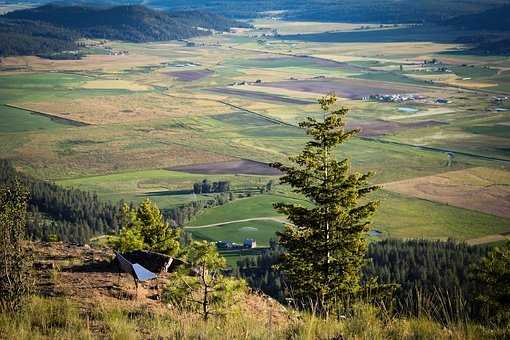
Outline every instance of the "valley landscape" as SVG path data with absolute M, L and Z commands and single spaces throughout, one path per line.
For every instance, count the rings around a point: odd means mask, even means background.
M 168 218 L 177 209 L 215 198 L 215 192 L 194 192 L 194 183 L 229 182 L 231 196 L 224 202 L 197 210 L 176 224 L 196 240 L 242 242 L 254 238 L 258 247 L 248 250 L 221 250 L 231 268 L 239 267 L 238 261 L 266 251 L 288 220 L 272 208 L 275 202 L 288 202 L 308 206 L 313 203 L 278 180 L 282 173 L 267 164 L 286 161 L 301 150 L 309 138 L 298 124 L 307 117 L 322 118 L 318 98 L 334 92 L 341 106 L 348 108 L 347 127 L 361 131 L 338 150 L 337 157 L 351 159 L 353 171 L 374 171 L 371 182 L 381 187 L 372 196 L 381 203 L 372 220 L 371 243 L 394 239 L 454 240 L 476 246 L 503 245 L 510 232 L 510 59 L 508 54 L 480 53 L 476 43 L 466 42 L 466 36 L 480 36 L 480 29 L 420 22 L 376 20 L 372 17 L 351 22 L 300 18 L 276 17 L 273 13 L 247 18 L 232 12 L 231 18 L 204 34 L 183 28 L 183 36 L 152 39 L 126 40 L 112 29 L 105 38 L 98 38 L 93 27 L 80 35 L 76 58 L 63 58 L 59 49 L 42 53 L 3 55 L 0 60 L 0 155 L 20 173 L 64 188 L 94 193 L 101 202 L 131 202 L 136 205 L 150 198 Z M 90 239 L 65 240 L 100 245 L 115 232 L 105 227 L 107 236 L 96 232 Z M 11 4 L 4 20 L 28 20 Z M 509 39 L 508 31 L 497 31 L 501 39 Z

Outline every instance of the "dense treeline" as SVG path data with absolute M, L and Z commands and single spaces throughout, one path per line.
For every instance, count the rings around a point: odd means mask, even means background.
M 168 15 L 172 18 L 184 22 L 193 27 L 199 27 L 216 30 L 217 31 L 227 31 L 233 27 L 242 27 L 247 28 L 252 26 L 249 24 L 235 20 L 226 18 L 217 14 L 209 12 L 197 10 L 192 10 L 190 11 L 181 11 L 169 12 Z
M 403 241 L 399 240 L 386 240 L 371 245 L 369 249 L 369 261 L 365 267 L 364 272 L 366 277 L 377 277 L 383 283 L 397 283 L 401 286 L 396 292 L 397 309 L 415 315 L 419 313 L 417 301 L 423 299 L 429 308 L 442 304 L 445 299 L 464 305 L 462 312 L 469 314 L 475 318 L 478 314 L 479 310 L 474 302 L 475 283 L 472 279 L 472 269 L 487 253 L 489 248 L 485 246 L 471 246 L 453 241 L 442 242 L 438 241 L 416 240 Z
M 10 20 L 0 17 L 0 56 L 45 54 L 58 51 L 75 50 L 79 47 L 75 42 L 80 36 L 78 33 L 60 27 L 56 27 L 47 23 L 24 20 Z
M 379 23 L 424 22 L 436 22 L 459 15 L 476 13 L 498 5 L 505 4 L 505 0 L 468 0 L 461 2 L 453 0 L 438 1 L 432 0 L 419 1 L 409 0 L 398 1 L 388 0 L 283 0 L 278 1 L 258 0 L 227 0 L 219 2 L 214 0 L 199 0 L 191 2 L 187 0 L 175 0 L 171 2 L 160 0 L 152 0 L 149 4 L 174 9 L 203 9 L 216 12 L 230 17 L 245 18 L 252 18 L 258 15 L 267 15 L 269 11 L 273 11 L 275 16 L 279 16 L 289 20 L 297 19 L 302 20 L 311 20 L 345 22 L 375 22 Z
M 193 186 L 193 193 L 195 194 L 218 193 L 222 193 L 229 192 L 230 190 L 230 182 L 226 181 L 212 182 L 212 184 L 206 179 L 202 180 L 204 181 L 194 183 Z
M 27 222 L 28 233 L 31 238 L 41 240 L 50 240 L 54 239 L 81 243 L 85 243 L 93 236 L 118 233 L 125 224 L 125 216 L 122 211 L 123 201 L 115 203 L 101 201 L 96 194 L 74 189 L 66 189 L 54 184 L 29 177 L 16 171 L 11 162 L 4 160 L 0 160 L 0 186 L 13 182 L 16 178 L 22 181 L 27 188 L 29 195 L 28 207 L 29 215 Z M 165 220 L 176 228 L 183 225 L 204 209 L 222 205 L 234 199 L 233 195 L 229 192 L 222 192 L 204 200 L 195 201 L 170 209 L 162 210 Z
M 396 283 L 400 285 L 395 294 L 395 307 L 397 311 L 414 314 L 418 314 L 420 307 L 432 308 L 441 305 L 446 301 L 462 308 L 462 312 L 474 318 L 479 317 L 480 311 L 473 295 L 479 288 L 471 278 L 471 267 L 479 262 L 481 258 L 487 254 L 489 248 L 485 246 L 471 246 L 453 241 L 446 242 L 422 240 L 386 240 L 370 244 L 364 271 L 364 278 L 377 277 L 380 283 Z M 286 297 L 291 297 L 290 290 L 281 274 L 273 269 L 273 265 L 277 263 L 283 250 L 273 241 L 270 248 L 257 257 L 248 257 L 238 261 L 238 275 L 245 278 L 250 286 L 260 290 L 281 301 Z
M 280 302 L 284 302 L 289 293 L 282 274 L 278 271 L 274 270 L 273 266 L 278 263 L 280 257 L 284 250 L 272 239 L 270 242 L 270 248 L 266 250 L 261 254 L 257 256 L 250 256 L 243 258 L 237 262 L 236 274 L 244 278 L 250 287 L 259 290 L 280 301 Z
M 11 163 L 5 160 L 0 160 L 0 185 L 4 185 L 13 181 L 17 178 L 25 185 L 29 193 L 28 208 L 30 215 L 27 222 L 29 234 L 32 238 L 46 240 L 54 238 L 65 241 L 86 242 L 91 236 L 117 232 L 121 226 L 123 217 L 121 210 L 122 203 L 114 204 L 100 201 L 97 195 L 74 189 L 66 189 L 51 183 L 35 179 L 17 172 Z
M 210 30 L 224 31 L 234 26 L 248 27 L 247 24 L 228 19 L 215 14 L 198 11 L 186 12 L 182 11 L 170 13 L 150 9 L 140 5 L 109 7 L 97 7 L 45 5 L 40 7 L 10 12 L 0 17 L 0 56 L 40 54 L 73 50 L 78 48 L 75 42 L 80 37 L 120 40 L 134 42 L 161 41 L 185 39 L 210 34 Z
M 459 16 L 445 21 L 446 24 L 470 30 L 485 30 L 506 31 L 510 30 L 510 5 L 490 9 L 480 13 Z
M 182 226 L 190 220 L 204 209 L 210 208 L 222 205 L 234 199 L 233 195 L 229 192 L 216 194 L 215 196 L 205 200 L 201 200 L 193 201 L 175 208 L 171 209 L 166 209 L 162 210 L 164 217 L 168 220 L 175 226 Z

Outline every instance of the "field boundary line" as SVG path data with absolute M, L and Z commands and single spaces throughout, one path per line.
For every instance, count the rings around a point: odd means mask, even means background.
M 26 111 L 32 114 L 35 114 L 43 116 L 49 118 L 58 122 L 58 121 L 62 121 L 67 124 L 79 127 L 86 126 L 90 126 L 94 124 L 87 123 L 80 121 L 62 117 L 53 114 L 35 110 L 24 108 L 23 107 L 10 104 L 4 104 L 5 107 L 17 109 Z
M 278 222 L 284 224 L 292 224 L 276 217 L 259 217 L 257 218 L 253 218 L 237 220 L 229 221 L 222 222 L 204 225 L 198 226 L 192 226 L 184 227 L 184 229 L 199 229 L 208 228 L 226 225 L 231 224 L 247 222 L 254 221 L 271 221 Z
M 420 84 L 408 84 L 406 85 L 410 85 L 427 89 L 443 90 L 456 91 L 461 90 L 465 92 L 472 93 L 476 94 L 480 92 L 482 93 L 494 95 L 504 95 L 508 93 L 504 92 L 496 91 L 485 89 L 473 89 L 461 86 L 444 85 L 436 83 L 434 85 Z M 331 59 L 313 56 L 271 51 L 265 50 L 240 48 L 231 46 L 225 46 L 228 48 L 235 50 L 243 51 L 248 52 L 254 52 L 273 55 L 278 55 L 299 58 L 304 58 L 330 62 L 336 63 L 343 66 L 342 62 Z M 369 67 L 363 67 L 357 66 L 366 72 L 373 72 Z M 391 84 L 406 84 L 406 83 L 399 82 L 383 81 L 379 81 Z M 347 64 L 354 66 L 348 63 Z
M 439 152 L 446 153 L 450 153 L 477 158 L 503 162 L 509 162 L 510 164 L 510 159 L 500 158 L 499 157 L 487 156 L 482 155 L 468 152 L 460 151 L 451 149 L 427 146 L 410 144 L 401 142 L 386 140 L 377 138 L 365 137 L 357 136 L 362 140 L 379 142 L 383 143 L 409 147 L 415 148 L 423 150 Z
M 189 100 L 201 100 L 219 103 L 248 113 L 256 115 L 264 119 L 274 123 L 291 127 L 297 127 L 299 126 L 289 123 L 285 122 L 276 118 L 265 115 L 261 113 L 250 110 L 236 105 L 223 100 L 207 98 L 197 97 L 187 97 L 163 93 L 163 95 L 174 98 L 177 98 Z

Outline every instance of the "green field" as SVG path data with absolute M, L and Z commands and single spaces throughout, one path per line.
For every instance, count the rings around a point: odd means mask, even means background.
M 277 240 L 276 232 L 282 230 L 282 223 L 271 221 L 251 221 L 249 222 L 243 222 L 221 225 L 223 226 L 211 227 L 207 227 L 196 229 L 188 229 L 186 230 L 191 231 L 194 238 L 212 241 L 228 240 L 240 244 L 242 244 L 245 239 L 251 238 L 257 240 L 257 247 L 268 247 L 270 239 Z
M 280 200 L 297 202 L 288 187 L 276 185 L 272 194 L 259 195 L 259 188 L 275 177 L 238 174 L 195 174 L 166 170 L 174 167 L 246 159 L 262 162 L 283 162 L 301 150 L 307 139 L 303 131 L 294 125 L 308 116 L 321 117 L 319 105 L 306 103 L 328 90 L 328 84 L 365 79 L 357 82 L 359 92 L 408 90 L 424 99 L 400 103 L 341 98 L 341 104 L 350 109 L 348 118 L 354 126 L 362 125 L 363 138 L 354 138 L 340 148 L 337 155 L 351 159 L 355 171 L 375 171 L 373 182 L 380 184 L 475 167 L 497 168 L 510 171 L 510 149 L 509 118 L 510 101 L 495 102 L 494 95 L 510 95 L 510 60 L 506 57 L 457 54 L 464 47 L 453 42 L 459 32 L 445 32 L 439 41 L 429 39 L 437 36 L 437 28 L 433 27 L 326 33 L 307 24 L 305 34 L 296 31 L 299 25 L 274 21 L 275 28 L 282 25 L 291 27 L 293 35 L 261 38 L 247 33 L 226 34 L 195 38 L 196 47 L 188 47 L 183 41 L 145 44 L 109 42 L 111 49 L 129 51 L 129 58 L 93 54 L 83 60 L 50 63 L 36 58 L 14 58 L 0 64 L 0 150 L 2 157 L 13 160 L 19 169 L 39 178 L 51 180 L 63 186 L 95 192 L 103 200 L 139 202 L 149 197 L 165 210 L 193 200 L 208 199 L 208 195 L 192 195 L 193 182 L 228 180 L 236 197 L 250 193 L 253 197 L 237 199 L 226 205 L 204 211 L 193 219 L 188 227 L 263 217 L 278 217 L 271 204 Z M 374 219 L 374 228 L 383 232 L 382 237 L 412 238 L 417 237 L 470 239 L 509 231 L 510 219 L 381 191 L 375 197 L 381 200 L 381 207 Z M 265 219 L 192 230 L 195 237 L 211 240 L 229 239 L 239 242 L 248 237 L 254 237 L 264 247 L 282 224 Z M 74 126 L 20 109 L 8 108 L 4 104 L 12 104 L 79 122 L 87 122 L 87 126 Z M 195 80 L 183 81 L 172 76 L 176 71 L 199 72 L 208 71 L 208 76 Z M 268 85 L 295 80 L 311 84 L 303 90 Z M 447 166 L 447 150 L 455 153 L 453 166 Z M 448 98 L 449 104 L 436 104 L 436 98 Z M 438 64 L 423 64 L 424 60 L 439 60 Z M 299 99 L 294 103 L 287 103 L 283 98 Z M 225 94 L 211 89 L 234 90 Z M 85 88 L 92 80 L 97 87 Z M 407 112 L 401 108 L 413 108 L 416 112 Z
M 288 197 L 276 195 L 257 195 L 255 197 L 240 199 L 226 205 L 204 211 L 189 223 L 189 226 L 199 226 L 230 221 L 241 220 L 250 218 L 271 217 L 281 216 L 273 208 L 273 203 L 278 202 L 287 202 L 296 204 L 307 205 L 306 201 L 288 198 Z
M 6 107 L 5 106 L 0 108 L 0 133 L 17 132 L 15 133 L 32 131 L 49 130 L 65 127 L 66 124 L 59 123 L 47 117 L 31 113 L 27 111 L 14 108 Z
M 464 209 L 420 199 L 407 197 L 385 191 L 379 191 L 376 196 L 381 201 L 381 206 L 373 218 L 373 228 L 383 232 L 384 237 L 393 238 L 425 238 L 446 239 L 450 238 L 464 240 L 475 238 L 486 235 L 506 232 L 510 232 L 510 219 L 495 216 L 471 210 Z
M 453 238 L 461 240 L 465 240 L 487 235 L 510 231 L 510 219 L 498 217 L 491 215 L 415 198 L 407 197 L 382 190 L 373 195 L 373 199 L 381 202 L 380 208 L 373 218 L 372 228 L 382 232 L 382 237 L 387 238 L 395 237 L 400 238 L 427 238 L 444 239 Z M 272 207 L 272 203 L 282 201 L 281 197 L 272 195 L 265 195 L 236 201 L 226 205 L 206 210 L 188 225 L 197 226 L 261 217 L 275 217 L 279 215 Z M 267 232 L 273 235 L 281 224 L 265 221 L 250 221 L 239 223 L 229 224 L 199 229 L 189 229 L 196 237 L 219 241 L 226 239 L 238 242 L 250 235 L 255 236 L 259 231 L 251 233 L 240 232 L 241 227 L 256 227 L 262 223 L 267 223 L 272 230 Z M 261 235 L 265 243 L 270 237 Z M 298 204 L 306 202 L 293 200 Z
M 76 188 L 97 193 L 101 199 L 112 201 L 124 200 L 138 203 L 148 198 L 156 202 L 162 208 L 171 208 L 194 200 L 207 199 L 209 195 L 194 195 L 192 191 L 193 183 L 206 179 L 210 182 L 221 181 L 229 181 L 233 188 L 234 193 L 238 194 L 256 191 L 257 187 L 266 184 L 273 177 L 267 177 L 244 175 L 204 175 L 165 170 L 147 170 L 112 174 L 101 176 L 92 176 L 60 180 L 56 183 L 65 187 Z M 269 204 L 265 201 L 265 207 Z

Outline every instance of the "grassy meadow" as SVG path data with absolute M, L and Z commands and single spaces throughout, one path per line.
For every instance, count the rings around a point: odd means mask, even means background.
M 465 46 L 452 42 L 459 32 L 448 32 L 437 42 L 435 28 L 416 29 L 403 26 L 359 31 L 359 25 L 287 22 L 259 19 L 253 22 L 261 31 L 247 31 L 195 38 L 193 48 L 180 41 L 142 44 L 107 42 L 112 51 L 128 51 L 128 55 L 110 55 L 100 48 L 81 60 L 47 60 L 31 56 L 3 58 L 0 68 L 0 149 L 3 158 L 12 159 L 18 168 L 36 177 L 53 181 L 63 186 L 96 192 L 103 200 L 139 202 L 149 197 L 165 209 L 208 196 L 191 194 L 192 183 L 205 179 L 230 181 L 235 195 L 251 193 L 252 197 L 238 199 L 226 205 L 204 211 L 189 223 L 189 227 L 257 218 L 280 218 L 271 206 L 278 200 L 301 202 L 285 187 L 277 185 L 271 194 L 257 195 L 259 189 L 276 176 L 244 174 L 243 169 L 229 173 L 191 173 L 170 170 L 175 167 L 209 164 L 245 159 L 263 162 L 283 161 L 300 150 L 308 138 L 296 124 L 307 116 L 321 117 L 317 98 L 333 89 L 340 90 L 340 103 L 350 109 L 348 127 L 361 129 L 361 136 L 351 140 L 338 151 L 338 156 L 350 158 L 355 171 L 374 171 L 373 183 L 382 184 L 411 179 L 424 179 L 447 172 L 482 167 L 510 173 L 510 101 L 495 99 L 510 94 L 510 59 L 503 57 L 485 57 L 459 53 Z M 510 232 L 510 217 L 485 213 L 473 206 L 468 209 L 410 195 L 403 195 L 388 189 L 381 191 L 373 197 L 381 200 L 381 208 L 374 218 L 374 228 L 382 232 L 382 237 L 479 239 Z M 260 246 L 265 246 L 282 224 L 274 220 L 254 220 L 191 230 L 196 238 L 215 240 L 229 239 L 238 243 L 248 236 L 256 238 Z M 421 98 L 403 102 L 360 100 L 364 95 L 387 94 L 412 94 Z M 275 37 L 259 35 L 274 28 L 282 35 Z M 453 164 L 448 164 L 447 151 L 454 153 Z M 438 98 L 446 99 L 449 103 L 437 103 Z M 501 196 L 506 205 L 508 196 Z
M 195 339 L 199 338 L 216 339 L 232 338 L 269 339 L 313 339 L 332 338 L 341 336 L 347 339 L 392 339 L 413 338 L 494 339 L 505 335 L 496 333 L 491 329 L 469 323 L 451 322 L 446 326 L 433 321 L 426 315 L 419 318 L 395 318 L 380 314 L 375 308 L 369 305 L 358 305 L 353 316 L 339 321 L 333 318 L 326 319 L 309 314 L 283 311 L 267 302 L 261 303 L 257 299 L 248 300 L 234 306 L 224 318 L 215 318 L 205 323 L 196 313 L 184 312 L 174 307 L 166 308 L 115 302 L 109 300 L 97 301 L 93 304 L 55 297 L 36 297 L 31 300 L 26 310 L 15 317 L 8 314 L 0 314 L 0 332 L 8 338 L 25 339 L 68 338 L 91 339 L 95 338 L 130 339 L 165 338 Z

